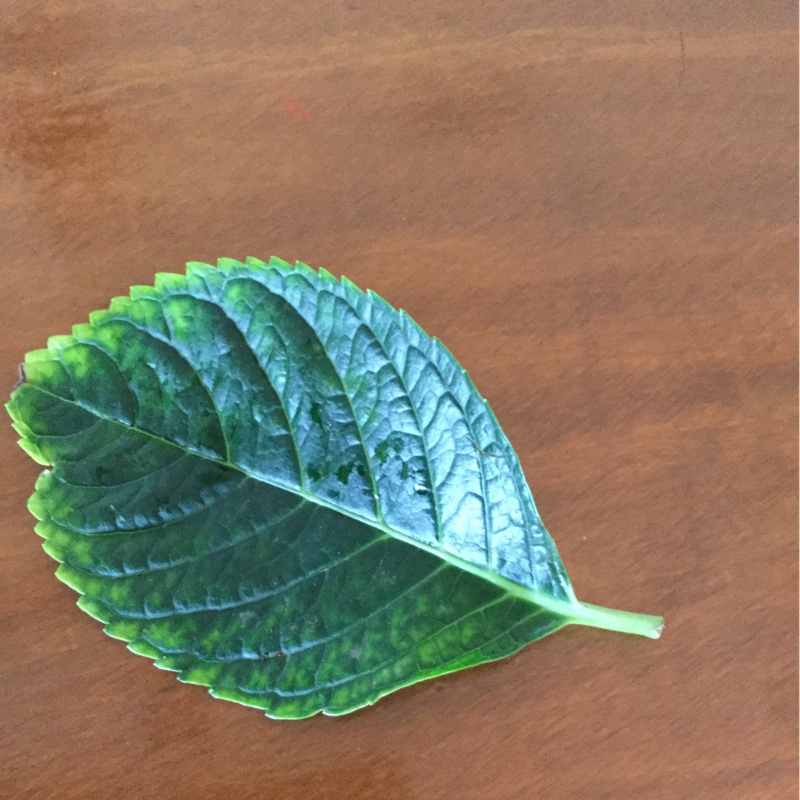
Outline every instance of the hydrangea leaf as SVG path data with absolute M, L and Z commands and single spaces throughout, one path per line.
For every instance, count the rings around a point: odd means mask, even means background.
M 7 405 L 25 450 L 46 468 L 29 503 L 46 551 L 60 563 L 56 575 L 82 595 L 77 604 L 136 652 L 218 697 L 261 708 L 276 719 L 348 713 L 414 682 L 509 655 L 571 622 L 657 638 L 661 619 L 579 603 L 553 542 L 540 520 L 517 457 L 486 402 L 447 349 L 377 295 L 298 263 L 222 260 L 216 266 L 190 263 L 185 274 L 158 274 L 153 287 L 136 286 L 65 336 L 51 337 L 46 348 L 26 354 L 20 384 Z

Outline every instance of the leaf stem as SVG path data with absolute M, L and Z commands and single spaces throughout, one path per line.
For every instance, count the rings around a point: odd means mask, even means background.
M 655 616 L 602 607 L 587 603 L 578 603 L 571 616 L 570 623 L 581 624 L 607 630 L 644 636 L 655 639 L 659 638 L 664 626 L 663 618 Z

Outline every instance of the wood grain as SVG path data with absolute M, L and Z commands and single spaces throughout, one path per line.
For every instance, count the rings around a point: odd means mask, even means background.
M 135 657 L 74 606 L 74 593 L 55 579 L 25 506 L 37 474 L 6 424 L 0 437 L 4 490 L 0 499 L 0 798 L 244 798 L 675 800 L 797 797 L 797 15 L 794 3 L 564 2 L 193 2 L 50 2 L 5 3 L 0 15 L 0 236 L 2 244 L 2 374 L 10 391 L 21 356 L 159 270 L 179 270 L 185 261 L 273 254 L 326 267 L 382 294 L 447 343 L 488 398 L 515 447 L 582 600 L 665 615 L 668 627 L 659 642 L 577 628 L 559 633 L 508 660 L 407 689 L 352 717 L 277 724 L 255 711 L 214 700 Z

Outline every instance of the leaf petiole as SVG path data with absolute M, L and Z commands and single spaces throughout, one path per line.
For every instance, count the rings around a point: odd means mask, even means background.
M 659 638 L 664 627 L 663 618 L 656 616 L 602 607 L 587 603 L 578 603 L 573 616 L 569 623 L 581 624 L 607 630 L 644 636 L 655 639 Z

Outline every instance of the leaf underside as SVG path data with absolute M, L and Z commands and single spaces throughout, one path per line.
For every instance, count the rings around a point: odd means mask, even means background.
M 61 563 L 56 575 L 81 594 L 79 607 L 105 623 L 105 631 L 185 681 L 208 686 L 214 696 L 254 706 L 279 719 L 348 713 L 410 683 L 509 655 L 583 615 L 553 543 L 540 521 L 516 456 L 483 398 L 445 347 L 380 298 L 304 265 L 223 260 L 216 266 L 189 264 L 186 275 L 159 274 L 153 287 L 136 287 L 66 335 L 25 356 L 24 381 L 7 404 L 25 451 L 49 469 L 41 474 L 30 502 L 46 552 Z

